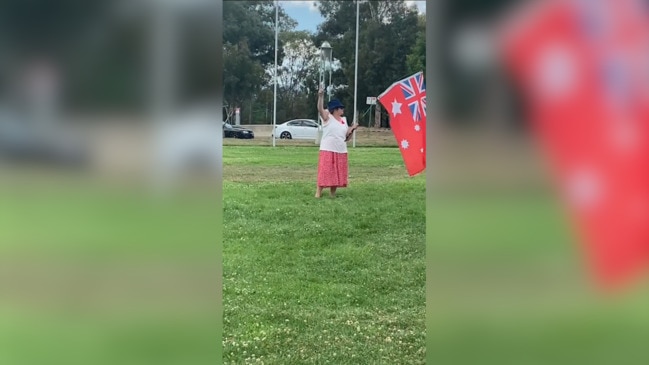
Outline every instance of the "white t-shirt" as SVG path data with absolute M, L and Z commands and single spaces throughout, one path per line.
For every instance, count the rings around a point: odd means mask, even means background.
M 342 117 L 342 121 L 339 121 L 334 118 L 332 114 L 329 114 L 329 118 L 327 122 L 323 124 L 322 137 L 320 143 L 320 150 L 341 153 L 347 153 L 347 144 L 345 141 L 348 128 L 347 122 L 345 117 Z

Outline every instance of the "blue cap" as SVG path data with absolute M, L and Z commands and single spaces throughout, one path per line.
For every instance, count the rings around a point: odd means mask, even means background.
M 335 99 L 332 100 L 328 102 L 328 109 L 331 111 L 338 108 L 344 108 L 344 106 L 339 100 Z

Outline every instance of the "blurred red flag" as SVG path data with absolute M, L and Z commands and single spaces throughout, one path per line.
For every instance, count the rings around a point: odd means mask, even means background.
M 408 174 L 413 176 L 423 171 L 426 165 L 425 157 L 426 153 L 425 133 L 426 117 L 426 93 L 423 72 L 417 73 L 393 84 L 377 98 L 389 113 L 390 126 L 398 143 Z
M 534 3 L 513 14 L 502 33 L 506 61 L 525 95 L 533 127 L 555 171 L 560 191 L 576 224 L 597 281 L 604 289 L 618 288 L 630 282 L 649 266 L 649 134 L 647 96 L 641 93 L 649 75 L 646 69 L 649 41 L 646 10 L 638 0 L 547 0 Z

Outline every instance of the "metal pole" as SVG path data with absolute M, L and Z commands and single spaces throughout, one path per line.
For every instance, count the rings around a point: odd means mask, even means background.
M 174 93 L 176 81 L 176 60 L 175 56 L 176 36 L 176 27 L 174 14 L 174 9 L 169 8 L 172 5 L 167 2 L 157 2 L 153 11 L 154 12 L 152 62 L 153 79 L 152 80 L 152 93 L 153 117 L 154 121 L 158 127 L 171 115 L 174 103 Z
M 331 96 L 333 92 L 332 81 L 332 65 L 333 55 L 331 59 L 328 63 L 329 76 L 328 95 L 328 101 L 331 101 Z
M 355 68 L 354 75 L 355 79 L 354 84 L 354 95 L 353 124 L 357 124 L 357 91 L 358 69 L 358 55 L 359 33 L 359 7 L 360 1 L 358 0 L 356 2 L 356 24 L 355 57 Z M 353 144 L 352 144 L 355 149 L 356 145 L 356 129 L 353 132 Z
M 321 56 L 321 59 L 319 73 L 319 87 L 321 87 L 325 89 L 324 61 Z M 320 132 L 321 134 L 320 128 L 322 127 L 322 123 L 323 121 L 320 115 L 320 113 L 318 110 L 318 115 L 316 121 L 317 119 L 319 127 L 316 134 L 316 138 L 314 142 L 316 145 L 320 143 L 320 137 L 321 139 Z
M 274 86 L 274 100 L 273 117 L 272 140 L 272 146 L 274 147 L 276 146 L 275 135 L 276 122 L 277 108 L 277 84 L 278 74 L 277 76 L 278 69 L 277 65 L 278 51 L 278 0 L 275 0 L 275 8 L 276 12 L 275 17 L 275 53 Z

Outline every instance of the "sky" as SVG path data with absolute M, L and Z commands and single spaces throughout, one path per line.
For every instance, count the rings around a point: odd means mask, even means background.
M 317 30 L 317 26 L 324 20 L 321 16 L 318 10 L 314 5 L 316 1 L 312 0 L 308 0 L 298 1 L 295 0 L 291 1 L 279 1 L 281 6 L 284 8 L 287 14 L 298 22 L 297 30 L 306 30 L 314 33 Z M 425 0 L 419 0 L 417 1 L 406 1 L 406 3 L 412 4 L 416 4 L 420 12 L 425 12 Z

